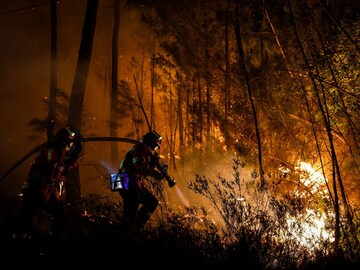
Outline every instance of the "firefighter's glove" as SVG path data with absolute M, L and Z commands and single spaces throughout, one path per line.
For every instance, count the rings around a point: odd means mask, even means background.
M 176 183 L 174 179 L 168 179 L 168 184 L 171 189 L 173 186 L 175 186 Z
M 69 168 L 73 168 L 77 166 L 77 162 L 79 159 L 82 152 L 83 146 L 81 141 L 79 138 L 74 140 L 74 144 L 71 154 L 70 152 L 70 156 L 66 159 L 67 170 Z
M 83 147 L 81 139 L 82 139 L 81 136 L 77 136 L 74 141 L 74 152 L 76 152 L 76 155 L 79 156 L 82 151 Z
M 150 163 L 154 166 L 157 166 L 155 165 L 159 164 L 160 157 L 159 156 L 156 152 L 155 154 L 151 155 L 150 159 Z
M 161 180 L 164 178 L 163 174 L 157 171 L 154 171 L 152 174 L 152 175 L 155 179 L 160 181 Z
M 25 181 L 22 186 L 21 192 L 20 196 L 21 196 L 29 192 L 30 190 L 30 183 L 27 181 Z

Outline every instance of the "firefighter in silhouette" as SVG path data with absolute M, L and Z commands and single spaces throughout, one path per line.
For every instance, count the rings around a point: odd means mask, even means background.
M 41 212 L 47 213 L 52 220 L 52 231 L 46 233 L 57 235 L 61 233 L 65 224 L 64 215 L 65 214 L 64 207 L 65 192 L 64 185 L 64 177 L 68 171 L 78 166 L 78 160 L 82 151 L 82 145 L 80 140 L 75 140 L 81 137 L 69 127 L 59 129 L 55 135 L 53 142 L 48 142 L 43 145 L 30 165 L 29 171 L 26 179 L 23 184 L 20 196 L 21 200 L 16 223 L 17 231 L 20 237 L 30 237 L 34 234 L 38 233 L 42 224 L 37 224 L 35 216 Z
M 123 216 L 126 223 L 124 223 L 132 228 L 142 229 L 156 209 L 158 205 L 158 200 L 155 195 L 150 192 L 144 185 L 144 178 L 151 177 L 156 180 L 160 181 L 165 178 L 167 180 L 170 187 L 175 186 L 175 181 L 168 176 L 166 170 L 159 162 L 159 157 L 157 151 L 160 149 L 162 137 L 154 130 L 145 134 L 141 139 L 139 144 L 135 144 L 126 154 L 120 165 L 119 174 L 122 175 L 122 187 L 119 192 L 123 200 Z

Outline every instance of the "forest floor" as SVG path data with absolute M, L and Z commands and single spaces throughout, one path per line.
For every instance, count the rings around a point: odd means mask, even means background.
M 7 266 L 1 269 L 17 269 L 21 267 L 36 267 L 36 269 L 48 269 L 80 268 L 111 267 L 134 269 L 147 269 L 154 268 L 158 270 L 174 270 L 203 269 L 210 270 L 214 269 L 271 270 L 356 270 L 360 269 L 360 262 L 353 263 L 343 259 L 325 257 L 321 260 L 299 267 L 285 267 L 281 265 L 277 267 L 264 267 L 260 261 L 262 248 L 257 246 L 255 250 L 235 246 L 225 251 L 218 246 L 210 244 L 204 239 L 199 239 L 199 234 L 192 234 L 193 228 L 175 226 L 176 231 L 153 228 L 138 231 L 131 228 L 124 228 L 120 223 L 112 224 L 103 220 L 91 221 L 87 219 L 80 219 L 75 221 L 75 225 L 67 227 L 63 235 L 56 237 L 47 230 L 40 230 L 31 237 L 19 237 L 14 235 L 12 222 L 14 215 L 11 202 L 8 206 L 4 200 L 0 206 L 0 243 L 1 247 L 0 256 L 1 264 Z M 210 234 L 209 239 L 213 239 Z

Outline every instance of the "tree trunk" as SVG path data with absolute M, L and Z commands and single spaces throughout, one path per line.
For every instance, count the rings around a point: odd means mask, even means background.
M 342 182 L 340 171 L 337 160 L 335 149 L 333 142 L 333 138 L 331 132 L 331 127 L 330 120 L 328 115 L 325 111 L 326 107 L 322 103 L 319 91 L 313 75 L 310 74 L 312 69 L 306 55 L 298 34 L 296 30 L 296 25 L 290 2 L 287 0 L 286 2 L 289 9 L 292 26 L 293 31 L 301 53 L 303 59 L 308 69 L 313 86 L 313 90 L 316 97 L 319 109 L 323 118 L 329 141 L 331 160 L 332 158 L 332 173 L 333 183 L 334 199 L 335 223 L 335 239 L 334 243 L 336 252 L 340 252 L 339 240 L 340 242 L 340 208 L 338 196 L 337 191 L 337 187 L 336 182 L 338 181 L 340 185 L 342 194 L 343 194 L 344 205 L 347 206 L 347 202 L 343 187 Z M 322 97 L 325 99 L 325 96 Z
M 51 69 L 50 90 L 48 108 L 48 118 L 47 133 L 47 137 L 48 141 L 52 141 L 54 139 L 54 135 L 56 120 L 56 113 L 55 109 L 56 105 L 57 85 L 57 7 L 57 0 L 51 0 Z
M 83 28 L 82 35 L 77 64 L 71 95 L 69 108 L 68 121 L 68 125 L 79 132 L 81 131 L 81 125 L 83 106 L 86 85 L 89 69 L 96 23 L 98 4 L 99 0 L 88 0 Z M 79 172 L 79 168 L 76 168 L 69 173 L 66 178 L 65 184 L 67 195 L 67 199 L 69 203 L 73 203 L 81 197 L 81 190 Z
M 229 111 L 230 97 L 229 93 L 230 73 L 229 75 L 230 70 L 229 65 L 230 62 L 229 55 L 229 10 L 228 1 L 226 0 L 226 11 L 225 32 L 225 75 L 224 96 L 224 113 L 223 134 L 224 132 L 226 146 L 228 151 L 231 147 L 231 141 L 229 131 L 228 115 Z
M 257 116 L 257 112 L 255 106 L 252 94 L 252 89 L 250 84 L 250 80 L 245 61 L 244 54 L 242 46 L 242 41 L 239 21 L 238 20 L 240 15 L 239 12 L 239 1 L 237 3 L 234 16 L 232 17 L 238 49 L 239 61 L 240 66 L 244 73 L 246 85 L 253 114 L 254 119 L 254 123 L 256 134 L 258 149 L 259 175 L 260 173 L 260 188 L 265 190 L 266 184 L 264 174 L 262 159 L 262 149 L 261 144 L 260 133 Z
M 177 89 L 177 111 L 179 127 L 179 151 L 181 170 L 185 169 L 184 168 L 184 150 L 185 146 L 184 139 L 184 129 L 183 114 L 182 109 L 183 97 L 182 99 L 184 86 L 183 77 L 182 73 L 180 73 L 180 85 Z
M 202 110 L 203 112 L 202 96 L 200 78 L 197 79 L 198 85 L 198 89 L 197 87 L 198 95 L 198 106 L 197 117 L 199 125 L 199 137 L 198 141 L 202 146 L 203 138 L 203 121 Z
M 150 51 L 150 57 L 151 61 L 150 63 L 151 81 L 151 97 L 150 120 L 150 124 L 153 129 L 156 129 L 154 103 L 154 89 L 155 71 L 155 65 L 154 61 L 155 55 L 155 39 L 153 39 L 152 44 Z
M 110 119 L 110 136 L 115 138 L 118 134 L 118 129 L 117 118 L 118 112 L 117 108 L 118 102 L 118 41 L 119 37 L 120 17 L 120 0 L 114 0 L 114 24 L 112 40 L 112 63 L 111 82 Z M 118 162 L 119 158 L 118 145 L 113 141 L 110 145 L 110 149 L 111 163 L 114 164 Z

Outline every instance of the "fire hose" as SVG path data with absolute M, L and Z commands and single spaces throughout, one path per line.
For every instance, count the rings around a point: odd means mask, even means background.
M 75 138 L 74 141 L 88 142 L 105 141 L 124 142 L 128 143 L 137 144 L 141 143 L 140 141 L 132 139 L 127 138 L 115 137 L 88 137 L 86 138 Z M 42 143 L 30 151 L 17 161 L 13 166 L 0 176 L 0 182 L 4 179 L 13 171 L 20 165 L 30 157 L 39 151 L 46 143 Z

